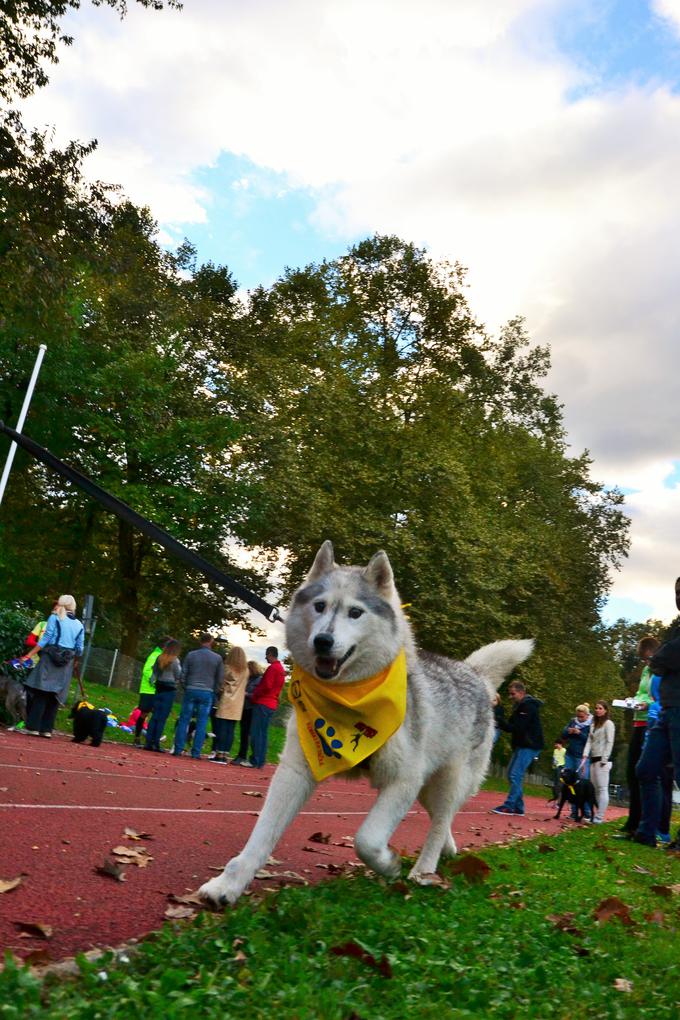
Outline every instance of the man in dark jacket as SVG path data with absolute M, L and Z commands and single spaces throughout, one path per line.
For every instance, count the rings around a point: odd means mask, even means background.
M 510 789 L 503 805 L 492 809 L 492 813 L 504 815 L 525 815 L 522 783 L 525 772 L 544 745 L 540 715 L 541 701 L 527 693 L 523 683 L 515 681 L 509 687 L 508 693 L 514 705 L 510 718 L 505 720 L 503 706 L 499 703 L 495 708 L 496 725 L 502 730 L 511 734 L 512 757 L 508 769 Z
M 650 667 L 651 673 L 661 677 L 659 699 L 661 711 L 655 724 L 649 729 L 643 751 L 636 768 L 636 773 L 640 786 L 641 820 L 633 841 L 655 847 L 661 812 L 662 799 L 661 778 L 665 769 L 673 769 L 675 781 L 680 785 L 680 628 L 676 628 L 670 639 L 661 646 L 651 658 Z M 676 606 L 680 611 L 680 577 L 675 582 L 675 596 Z M 680 830 L 674 840 L 667 848 L 680 852 Z

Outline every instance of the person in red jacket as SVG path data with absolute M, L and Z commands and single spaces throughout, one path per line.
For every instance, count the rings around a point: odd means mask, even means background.
M 269 646 L 266 650 L 266 659 L 269 664 L 260 681 L 251 694 L 252 716 L 250 737 L 252 750 L 251 761 L 243 761 L 239 764 L 245 767 L 263 768 L 266 760 L 269 724 L 278 704 L 280 694 L 285 682 L 285 674 L 282 663 L 278 660 L 278 649 L 274 646 Z

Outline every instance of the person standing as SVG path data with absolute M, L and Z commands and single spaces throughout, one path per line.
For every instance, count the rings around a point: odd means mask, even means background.
M 142 735 L 145 721 L 152 710 L 156 691 L 152 679 L 152 673 L 154 665 L 164 648 L 169 642 L 173 641 L 172 637 L 166 635 L 148 656 L 143 665 L 139 691 L 138 707 L 139 713 L 135 721 L 134 746 L 142 747 Z
M 492 813 L 506 815 L 525 815 L 522 780 L 528 767 L 544 746 L 543 735 L 540 717 L 541 701 L 527 693 L 525 685 L 518 681 L 514 681 L 509 685 L 508 694 L 513 703 L 513 711 L 506 721 L 501 705 L 495 710 L 496 725 L 502 730 L 511 734 L 511 744 L 513 752 L 508 769 L 509 791 L 504 803 L 498 807 L 491 809 Z
M 638 686 L 634 699 L 635 708 L 627 758 L 626 775 L 629 793 L 629 803 L 628 816 L 621 831 L 629 840 L 638 828 L 641 815 L 640 789 L 636 773 L 636 768 L 642 753 L 643 745 L 647 734 L 650 704 L 652 703 L 651 690 L 652 675 L 649 664 L 653 655 L 660 646 L 660 642 L 654 636 L 645 636 L 638 642 L 637 655 L 643 663 Z
M 675 781 L 680 785 L 680 628 L 676 627 L 670 639 L 661 646 L 651 658 L 650 667 L 652 674 L 660 677 L 659 692 L 660 712 L 655 724 L 649 729 L 636 772 L 640 786 L 641 804 L 641 819 L 633 840 L 644 845 L 656 846 L 657 833 L 661 827 L 662 795 L 661 783 L 664 769 L 672 767 Z M 675 839 L 668 844 L 668 850 L 680 851 L 680 830 Z M 680 577 L 675 580 L 675 596 L 676 606 L 680 611 Z
M 588 761 L 582 769 L 584 750 L 589 735 L 592 722 L 592 717 L 589 704 L 585 703 L 576 707 L 575 714 L 562 731 L 562 738 L 566 743 L 565 768 L 581 774 L 583 778 L 590 779 L 590 767 Z M 571 803 L 571 816 L 572 820 L 577 820 L 577 804 Z M 584 818 L 591 819 L 591 809 L 589 804 L 584 807 Z
M 249 677 L 246 685 L 244 702 L 239 731 L 239 747 L 237 755 L 231 762 L 235 765 L 240 765 L 248 760 L 248 751 L 252 720 L 252 692 L 258 685 L 266 668 L 254 660 L 248 660 Z
M 75 617 L 76 603 L 72 595 L 62 595 L 58 601 L 56 611 L 49 618 L 38 643 L 41 653 L 37 666 L 31 671 L 25 682 L 27 689 L 27 713 L 25 733 L 47 738 L 51 737 L 59 705 L 66 704 L 76 658 L 82 655 L 84 644 L 84 625 Z M 29 654 L 21 660 L 29 659 Z
M 182 755 L 186 741 L 189 725 L 193 715 L 196 714 L 196 726 L 192 745 L 191 758 L 200 759 L 201 751 L 206 735 L 209 716 L 224 678 L 224 664 L 221 656 L 213 650 L 214 639 L 209 633 L 202 633 L 199 638 L 201 647 L 188 653 L 185 658 L 182 670 L 181 684 L 184 689 L 184 694 L 175 736 L 174 756 Z
M 260 681 L 251 694 L 252 706 L 251 736 L 252 752 L 252 761 L 241 761 L 241 766 L 262 768 L 266 761 L 269 724 L 278 704 L 280 694 L 285 682 L 285 672 L 278 656 L 278 649 L 274 646 L 269 646 L 266 650 L 266 658 L 268 666 Z
M 223 764 L 228 764 L 228 755 L 232 746 L 236 724 L 242 717 L 247 682 L 249 677 L 248 665 L 245 651 L 240 646 L 233 646 L 225 661 L 224 682 L 215 707 L 214 721 L 216 740 L 214 761 Z
M 597 805 L 591 821 L 595 824 L 601 824 L 604 820 L 609 801 L 609 782 L 612 764 L 611 759 L 615 737 L 615 725 L 609 717 L 609 704 L 601 700 L 596 702 L 593 721 L 583 753 L 583 758 L 579 772 L 583 773 L 588 763 L 590 767 L 590 777 L 594 787 Z
M 178 641 L 170 639 L 153 662 L 150 683 L 155 692 L 151 708 L 151 720 L 147 728 L 145 750 L 165 753 L 160 744 L 166 723 L 172 709 L 176 697 L 181 676 L 181 664 L 178 657 L 182 647 Z

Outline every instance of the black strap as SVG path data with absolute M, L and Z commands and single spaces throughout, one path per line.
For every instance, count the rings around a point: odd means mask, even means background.
M 263 615 L 271 622 L 282 619 L 278 610 L 202 557 L 179 542 L 168 533 L 139 514 L 122 501 L 113 496 L 80 472 L 60 460 L 25 435 L 17 432 L 0 421 L 0 431 L 5 433 L 10 439 L 37 459 L 76 485 L 99 502 L 108 510 L 127 522 L 183 561 L 191 568 L 197 570 L 214 581 L 232 595 L 236 597 Z

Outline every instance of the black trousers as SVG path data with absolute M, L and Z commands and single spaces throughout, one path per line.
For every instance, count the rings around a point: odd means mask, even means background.
M 26 729 L 37 731 L 41 733 L 52 733 L 59 705 L 56 694 L 50 692 L 27 687 L 27 708 Z
M 240 743 L 237 757 L 244 760 L 248 758 L 248 748 L 252 717 L 252 705 L 245 701 L 242 716 L 240 722 Z
M 634 725 L 629 745 L 626 774 L 629 793 L 629 814 L 624 826 L 625 830 L 633 833 L 637 831 L 641 817 L 641 807 L 640 788 L 636 772 L 636 767 L 642 752 L 642 748 L 647 730 L 647 726 L 635 727 Z

